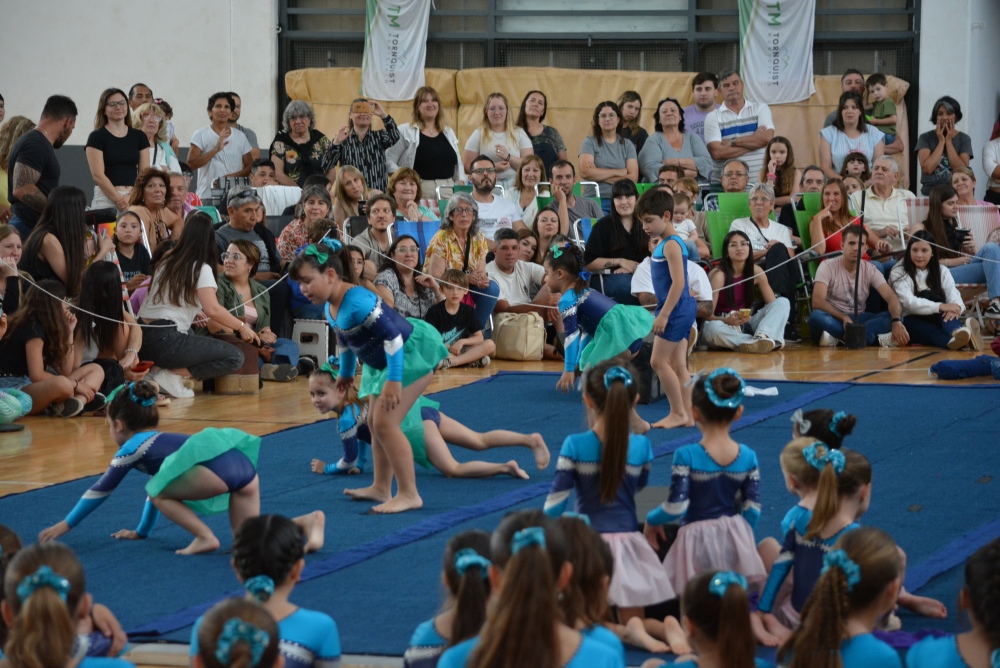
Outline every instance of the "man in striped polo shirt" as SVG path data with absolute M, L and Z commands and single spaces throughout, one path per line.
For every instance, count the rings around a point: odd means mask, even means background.
M 749 166 L 749 183 L 756 183 L 763 164 L 764 148 L 775 134 L 770 108 L 765 104 L 748 100 L 744 96 L 744 86 L 738 70 L 731 69 L 721 72 L 719 78 L 719 87 L 724 99 L 724 104 L 708 114 L 705 120 L 704 133 L 708 150 L 714 160 L 712 189 L 715 193 L 721 190 L 720 179 L 725 161 L 732 159 L 741 159 Z

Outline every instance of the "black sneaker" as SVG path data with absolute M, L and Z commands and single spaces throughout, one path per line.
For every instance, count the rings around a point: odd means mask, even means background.
M 993 300 L 983 312 L 983 318 L 988 319 L 995 320 L 1000 319 L 1000 302 L 994 301 Z
M 307 377 L 316 370 L 317 366 L 316 362 L 311 357 L 300 357 L 297 366 L 299 376 Z
M 786 343 L 795 343 L 800 342 L 803 340 L 798 328 L 795 324 L 790 323 L 786 325 L 783 338 Z
M 104 408 L 106 402 L 106 398 L 104 394 L 97 392 L 92 400 L 83 406 L 82 412 L 86 413 L 98 411 Z

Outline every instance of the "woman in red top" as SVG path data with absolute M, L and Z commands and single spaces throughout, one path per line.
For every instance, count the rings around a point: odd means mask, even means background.
M 823 208 L 812 218 L 809 228 L 814 251 L 820 255 L 828 253 L 843 251 L 842 231 L 845 226 L 857 223 L 854 215 L 850 212 L 848 195 L 841 179 L 831 179 L 822 191 L 822 200 Z M 883 253 L 892 252 L 891 244 L 871 233 L 868 237 L 868 244 L 871 249 Z M 867 253 L 863 257 L 864 261 L 871 259 Z

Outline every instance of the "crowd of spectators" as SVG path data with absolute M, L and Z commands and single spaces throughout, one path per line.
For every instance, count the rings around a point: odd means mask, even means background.
M 462 271 L 468 292 L 462 295 L 488 341 L 493 313 L 536 311 L 557 329 L 557 298 L 543 286 L 541 266 L 549 245 L 565 237 L 580 243 L 593 286 L 622 304 L 650 303 L 641 270 L 652 244 L 634 215 L 636 198 L 652 186 L 675 195 L 674 224 L 702 273 L 692 272 L 691 290 L 703 276 L 712 296 L 702 300 L 703 346 L 766 353 L 798 340 L 803 316 L 796 289 L 812 278 L 810 329 L 815 343 L 836 346 L 854 315 L 853 283 L 846 280 L 853 263 L 862 262 L 861 315 L 873 343 L 906 345 L 911 322 L 921 342 L 954 348 L 982 346 L 978 324 L 961 316 L 954 285 L 982 285 L 990 300 L 984 317 L 1000 320 L 1000 247 L 990 241 L 977 246 L 962 222 L 962 209 L 1000 201 L 1000 138 L 981 149 L 989 181 L 984 202 L 976 199 L 972 138 L 955 127 L 963 118 L 960 102 L 945 95 L 930 110 L 934 130 L 920 135 L 914 148 L 929 212 L 920 222 L 905 217 L 916 196 L 899 186 L 897 116 L 885 75 L 848 70 L 842 78 L 842 95 L 813 146 L 819 165 L 797 165 L 795 147 L 776 127 L 766 101 L 746 99 L 739 71 L 697 74 L 688 107 L 668 97 L 653 106 L 651 132 L 642 126 L 643 99 L 633 90 L 599 103 L 574 160 L 558 128 L 547 123 L 548 99 L 543 90 L 528 91 L 515 111 L 501 92 L 486 97 L 481 123 L 461 147 L 454 128 L 447 126 L 438 92 L 426 86 L 416 92 L 409 121 L 399 126 L 376 100 L 353 99 L 346 124 L 330 138 L 317 129 L 313 109 L 300 99 L 288 103 L 274 137 L 261 151 L 256 132 L 240 124 L 241 97 L 222 91 L 207 98 L 208 125 L 193 134 L 184 162 L 172 120 L 173 108 L 144 84 L 102 91 L 85 149 L 94 187 L 91 196 L 62 185 L 56 152 L 74 131 L 79 109 L 69 97 L 51 96 L 36 124 L 20 115 L 0 125 L 0 159 L 6 172 L 0 191 L 0 259 L 5 313 L 14 315 L 32 281 L 55 280 L 69 299 L 86 304 L 84 273 L 89 263 L 114 260 L 125 291 L 147 297 L 136 310 L 138 341 L 119 359 L 128 375 L 140 357 L 154 362 L 153 376 L 175 397 L 190 394 L 180 377 L 213 378 L 243 365 L 240 349 L 220 339 L 189 338 L 196 319 L 205 333 L 227 332 L 280 349 L 280 380 L 299 356 L 289 338 L 293 318 L 323 318 L 284 277 L 284 269 L 310 239 L 336 235 L 355 247 L 362 281 L 408 317 L 423 317 L 447 296 L 446 270 Z M 720 193 L 741 195 L 744 213 L 720 229 L 709 222 L 720 214 Z M 246 177 L 250 186 L 228 189 L 226 201 L 213 201 L 216 186 L 230 177 Z M 53 374 L 38 369 L 11 382 L 29 388 Z M 427 235 L 396 233 L 399 221 L 430 225 Z M 102 215 L 115 219 L 115 233 L 102 232 Z M 724 235 L 713 258 L 711 233 Z M 933 324 L 952 337 L 922 332 Z M 797 260 L 805 250 L 812 269 Z

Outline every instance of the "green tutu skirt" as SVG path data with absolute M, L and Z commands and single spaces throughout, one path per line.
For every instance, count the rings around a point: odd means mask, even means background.
M 646 308 L 619 304 L 613 307 L 600 321 L 592 339 L 581 353 L 579 363 L 580 370 L 585 370 L 605 360 L 615 357 L 628 350 L 635 342 L 644 338 L 652 331 L 654 317 Z
M 158 495 L 172 482 L 195 466 L 208 461 L 230 450 L 236 449 L 243 453 L 256 469 L 261 438 L 233 428 L 208 428 L 191 436 L 179 449 L 164 460 L 159 470 L 149 481 L 146 486 L 147 494 L 151 497 Z M 208 499 L 183 502 L 188 506 L 200 514 L 212 514 L 228 511 L 229 505 L 229 492 Z
M 443 342 L 441 334 L 431 325 L 425 321 L 413 318 L 406 318 L 414 328 L 403 349 L 404 359 L 404 374 L 402 382 L 403 387 L 408 386 L 423 376 L 434 371 L 442 360 L 448 357 L 449 352 Z M 388 369 L 375 369 L 366 364 L 363 367 L 359 393 L 360 398 L 381 394 L 382 389 L 388 378 Z
M 424 437 L 424 419 L 421 412 L 425 408 L 439 409 L 440 404 L 421 395 L 404 417 L 400 427 L 410 444 L 415 463 L 427 469 L 431 469 L 431 464 L 427 458 Z

